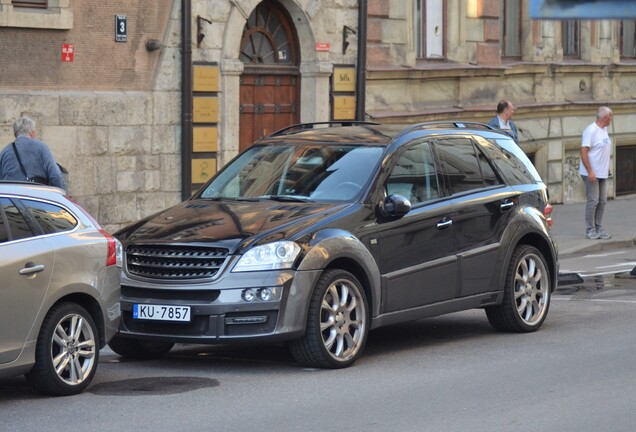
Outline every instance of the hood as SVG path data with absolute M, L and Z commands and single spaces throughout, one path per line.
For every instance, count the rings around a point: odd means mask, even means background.
M 329 214 L 349 205 L 326 203 L 283 203 L 271 201 L 215 201 L 198 199 L 186 201 L 123 229 L 115 235 L 124 243 L 191 243 L 222 242 L 232 250 L 242 241 L 251 244 L 262 239 L 271 240 L 289 238 Z

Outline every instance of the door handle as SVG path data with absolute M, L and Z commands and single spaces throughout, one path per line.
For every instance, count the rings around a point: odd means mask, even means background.
M 514 202 L 512 201 L 505 201 L 500 204 L 500 210 L 503 212 L 510 210 L 514 205 Z
M 437 230 L 441 230 L 445 229 L 449 227 L 453 224 L 453 220 L 449 218 L 444 218 L 444 219 L 438 222 L 436 226 Z
M 41 272 L 45 269 L 45 265 L 36 265 L 30 262 L 28 263 L 27 263 L 25 267 L 19 271 L 19 274 L 22 275 L 28 276 L 36 273 Z

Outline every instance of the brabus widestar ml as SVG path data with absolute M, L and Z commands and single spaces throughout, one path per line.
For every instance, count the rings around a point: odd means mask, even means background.
M 501 331 L 526 332 L 538 330 L 546 318 L 558 270 L 557 253 L 551 234 L 551 210 L 545 185 L 522 150 L 506 135 L 477 123 L 431 123 L 398 128 L 366 123 L 297 124 L 260 140 L 233 160 L 189 200 L 129 226 L 116 234 L 125 249 L 121 300 L 122 324 L 110 347 L 123 356 L 148 357 L 167 353 L 175 343 L 286 342 L 299 363 L 314 367 L 339 368 L 351 365 L 362 353 L 369 331 L 381 326 L 474 308 L 483 308 L 491 325 Z

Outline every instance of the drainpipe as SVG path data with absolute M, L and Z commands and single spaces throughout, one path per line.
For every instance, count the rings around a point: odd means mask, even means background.
M 359 0 L 358 21 L 358 48 L 357 53 L 358 57 L 357 62 L 356 93 L 357 97 L 356 102 L 356 120 L 361 121 L 365 121 L 365 113 L 366 109 L 365 105 L 366 99 L 366 73 L 367 51 L 367 0 Z
M 191 194 L 191 188 L 192 178 L 191 169 L 192 147 L 192 125 L 193 121 L 192 104 L 192 77 L 191 66 L 192 62 L 191 0 L 182 0 L 182 79 L 181 130 L 181 164 L 182 200 L 189 198 Z

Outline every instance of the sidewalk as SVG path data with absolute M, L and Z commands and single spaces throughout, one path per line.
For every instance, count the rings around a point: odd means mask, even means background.
M 592 252 L 631 247 L 636 247 L 636 195 L 629 195 L 609 200 L 605 208 L 603 223 L 605 230 L 613 236 L 609 240 L 590 240 L 585 237 L 585 203 L 559 204 L 553 205 L 553 222 L 552 233 L 557 242 L 560 258 Z

